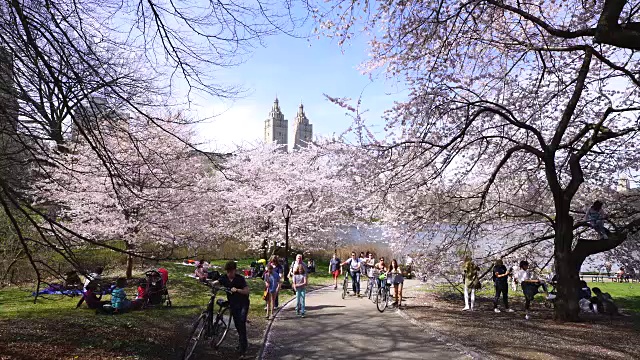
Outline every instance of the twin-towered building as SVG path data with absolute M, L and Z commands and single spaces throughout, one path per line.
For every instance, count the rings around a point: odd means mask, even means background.
M 283 145 L 288 146 L 288 120 L 285 119 L 279 105 L 279 101 L 276 97 L 268 118 L 265 122 L 264 137 L 265 142 L 270 143 L 275 142 L 279 145 Z M 300 104 L 295 120 L 294 127 L 294 150 L 305 146 L 312 141 L 313 132 L 312 131 L 312 125 L 309 121 L 304 112 L 303 104 Z

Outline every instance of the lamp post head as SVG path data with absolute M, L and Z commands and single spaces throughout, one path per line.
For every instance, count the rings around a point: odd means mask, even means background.
M 289 219 L 291 216 L 292 212 L 292 208 L 287 204 L 282 208 L 282 213 L 284 218 L 287 219 Z

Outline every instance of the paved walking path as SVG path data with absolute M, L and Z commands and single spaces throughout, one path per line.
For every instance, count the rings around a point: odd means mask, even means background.
M 394 309 L 390 308 L 383 313 L 378 312 L 374 303 L 366 298 L 349 297 L 343 300 L 341 296 L 341 286 L 336 290 L 326 288 L 307 294 L 306 304 L 307 313 L 305 318 L 298 318 L 295 314 L 295 300 L 288 304 L 277 316 L 267 337 L 263 359 L 268 360 L 282 359 L 286 360 L 299 359 L 343 359 L 347 360 L 362 359 L 381 359 L 385 358 L 397 360 L 422 359 L 469 359 L 470 357 L 440 341 L 411 324 L 400 316 Z M 363 289 L 367 282 L 362 282 Z M 404 286 L 413 285 L 409 283 Z

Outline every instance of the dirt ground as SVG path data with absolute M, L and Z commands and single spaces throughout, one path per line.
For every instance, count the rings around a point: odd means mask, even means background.
M 404 316 L 413 320 L 430 331 L 434 331 L 448 341 L 459 344 L 477 353 L 479 358 L 517 359 L 640 359 L 640 316 L 634 315 L 612 317 L 592 314 L 584 314 L 580 323 L 561 323 L 553 320 L 551 310 L 538 303 L 532 304 L 531 320 L 524 320 L 524 304 L 517 298 L 511 299 L 511 307 L 516 311 L 512 313 L 493 313 L 493 300 L 486 298 L 476 298 L 476 312 L 461 311 L 464 303 L 461 295 L 443 295 L 432 292 L 416 291 L 408 291 Z
M 126 359 L 139 359 L 160 360 L 179 359 L 188 334 L 191 319 L 175 322 L 166 322 L 163 326 L 147 327 L 142 324 L 130 324 L 129 328 L 125 325 L 121 331 L 104 331 L 98 323 L 88 323 L 71 319 L 54 323 L 49 319 L 20 319 L 10 321 L 4 320 L 0 321 L 0 359 L 40 359 L 95 359 L 99 360 Z M 250 346 L 248 355 L 256 356 L 262 343 L 266 320 L 253 318 L 247 325 Z M 199 354 L 206 357 L 233 359 L 237 357 L 234 349 L 237 344 L 237 334 L 230 334 L 219 351 L 201 346 Z

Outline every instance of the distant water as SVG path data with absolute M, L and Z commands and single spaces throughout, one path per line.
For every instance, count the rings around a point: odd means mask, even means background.
M 447 229 L 443 227 L 436 231 L 416 233 L 411 240 L 393 238 L 392 231 L 381 225 L 353 226 L 342 226 L 335 234 L 338 241 L 344 244 L 363 244 L 368 243 L 386 246 L 393 244 L 390 249 L 398 258 L 420 251 L 428 247 L 440 244 L 444 240 Z M 517 243 L 518 238 L 522 239 L 525 234 L 520 231 L 515 230 L 509 234 L 501 236 L 498 241 L 495 236 L 491 237 L 479 237 L 474 246 L 474 254 L 493 254 L 499 252 L 502 246 L 506 247 Z M 604 264 L 607 259 L 607 252 L 588 257 L 582 267 L 581 271 L 603 271 Z M 546 255 L 534 260 L 541 265 L 547 263 L 553 249 L 550 241 L 544 250 L 540 250 Z M 613 262 L 612 272 L 618 271 L 618 266 Z M 451 227 L 450 231 L 455 230 Z

